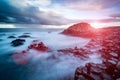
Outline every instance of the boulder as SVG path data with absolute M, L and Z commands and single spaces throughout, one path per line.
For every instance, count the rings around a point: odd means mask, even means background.
M 75 72 L 75 76 L 74 80 L 84 80 L 82 79 L 87 80 L 115 80 L 119 78 L 120 78 L 120 70 L 114 67 L 108 66 L 104 64 L 98 64 L 92 63 L 88 63 L 84 66 L 81 66 L 77 68 Z
M 14 62 L 18 65 L 22 65 L 27 64 L 30 58 L 28 55 L 27 51 L 25 50 L 24 50 L 20 52 L 15 52 L 12 56 Z
M 81 23 L 75 24 L 71 26 L 62 32 L 64 34 L 75 36 L 86 37 L 93 37 L 95 34 L 95 29 L 93 27 L 92 28 L 90 24 L 83 22 Z
M 28 49 L 34 49 L 40 51 L 48 51 L 49 49 L 47 46 L 46 47 L 44 43 L 37 40 L 33 40 L 32 44 L 29 46 L 28 45 Z
M 15 40 L 14 40 L 11 42 L 12 46 L 15 46 L 13 47 L 23 45 L 25 41 L 24 39 L 17 39 Z
M 17 38 L 14 36 L 10 36 L 7 38 Z
M 26 34 L 32 34 L 30 33 L 23 33 Z
M 25 34 L 20 36 L 18 37 L 20 38 L 28 38 L 32 36 L 30 36 Z

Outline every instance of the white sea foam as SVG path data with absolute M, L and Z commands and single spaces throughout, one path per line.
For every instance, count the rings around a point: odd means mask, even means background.
M 66 36 L 61 34 L 58 34 L 62 31 L 57 31 L 55 32 L 49 32 L 51 33 L 45 32 L 33 32 L 30 34 L 31 38 L 25 38 L 26 41 L 24 45 L 17 47 L 12 47 L 10 43 L 10 42 L 15 39 L 8 39 L 7 37 L 13 34 L 13 33 L 7 35 L 3 37 L 4 40 L 0 42 L 0 45 L 2 45 L 1 49 L 0 47 L 1 54 L 4 53 L 15 51 L 26 50 L 29 45 L 30 45 L 33 40 L 38 40 L 44 42 L 45 45 L 49 47 L 52 51 L 52 52 L 45 53 L 47 52 L 41 52 L 33 50 L 28 51 L 28 57 L 30 57 L 29 63 L 27 65 L 27 69 L 29 73 L 27 73 L 28 75 L 28 80 L 68 80 L 73 79 L 75 71 L 75 70 L 77 67 L 85 65 L 88 62 L 100 63 L 101 61 L 101 60 L 100 56 L 95 54 L 96 55 L 90 55 L 90 59 L 82 60 L 79 58 L 72 55 L 62 54 L 64 53 L 58 53 L 57 51 L 58 49 L 71 48 L 76 46 L 81 47 L 85 46 L 91 40 L 89 39 L 88 39 L 77 37 Z M 15 35 L 13 36 L 18 36 L 24 34 L 22 33 L 14 33 Z

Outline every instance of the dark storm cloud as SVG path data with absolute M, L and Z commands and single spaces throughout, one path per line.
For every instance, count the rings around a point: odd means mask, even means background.
M 31 18 L 34 16 L 30 15 L 26 15 L 26 13 L 21 11 L 20 9 L 15 7 L 9 3 L 8 2 L 7 0 L 0 0 L 0 22 L 11 23 L 31 23 L 32 21 L 26 17 L 31 17 Z
M 55 10 L 53 9 L 57 6 L 55 5 L 58 4 L 60 5 L 60 8 L 64 8 L 66 10 L 70 10 L 69 12 L 71 11 L 71 16 L 73 14 L 72 10 L 83 11 L 85 11 L 90 10 L 91 12 L 94 11 L 108 9 L 113 9 L 119 12 L 118 10 L 120 6 L 120 0 L 48 0 L 48 2 L 44 2 L 44 5 L 42 3 L 41 5 L 36 3 L 35 4 L 32 2 L 36 1 L 41 2 L 41 0 L 22 0 L 23 2 L 16 0 L 0 0 L 0 22 L 3 23 L 27 23 L 32 24 L 30 23 L 37 24 L 52 25 L 56 25 L 67 24 L 72 22 L 83 21 L 91 21 L 89 20 L 71 20 L 64 17 L 67 16 L 63 14 L 63 15 L 58 14 L 59 12 L 59 10 L 55 9 Z M 110 18 L 106 19 L 102 19 L 99 21 L 104 22 L 110 22 L 114 21 L 118 22 L 120 20 L 118 19 L 113 18 L 113 17 L 117 16 L 117 17 L 120 15 L 116 14 L 110 16 L 108 15 L 112 13 L 109 13 L 108 13 L 107 17 L 112 17 Z M 52 9 L 52 10 L 48 10 L 45 8 L 43 8 L 47 6 L 48 9 Z M 49 1 L 53 3 L 50 4 Z M 70 14 L 70 13 L 66 13 L 66 14 Z M 89 18 L 89 15 L 85 15 L 88 16 Z M 52 6 L 54 7 L 49 7 Z M 74 13 L 73 16 L 74 18 Z M 95 20 L 90 20 L 93 21 Z M 44 6 L 45 4 L 46 6 Z M 48 6 L 49 4 L 50 6 Z M 113 13 L 115 12 L 111 12 Z
M 21 14 L 18 13 L 18 11 L 19 10 L 14 7 L 10 5 L 5 1 L 7 0 L 0 0 L 0 22 L 10 22 L 8 18 L 9 17 L 13 17 Z
M 53 14 L 57 15 L 55 14 L 57 13 L 52 12 L 52 15 L 50 11 L 46 12 L 39 10 L 38 7 L 29 5 L 26 7 L 17 7 L 9 2 L 8 0 L 0 0 L 0 22 L 7 23 L 33 23 L 33 24 L 35 23 L 47 25 L 59 25 L 69 23 L 69 20 L 68 20 L 61 16 L 54 16 Z

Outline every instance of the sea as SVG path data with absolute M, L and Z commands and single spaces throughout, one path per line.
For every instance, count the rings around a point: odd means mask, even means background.
M 64 29 L 49 28 L 45 28 L 41 27 L 43 28 L 0 28 L 0 80 L 74 80 L 74 76 L 76 68 L 80 66 L 84 66 L 87 62 L 101 63 L 101 59 L 99 55 L 90 55 L 90 58 L 84 60 L 71 54 L 67 54 L 59 52 L 57 50 L 69 48 L 79 47 L 79 48 L 83 47 L 89 43 L 90 39 L 79 37 L 70 36 L 61 34 L 61 33 Z M 31 50 L 27 52 L 28 55 L 24 57 L 20 56 L 17 59 L 13 57 L 15 53 L 16 53 L 20 54 L 22 50 L 27 50 L 29 45 L 33 43 L 31 42 L 34 40 L 38 40 L 42 42 L 48 47 L 49 47 L 51 51 L 47 52 L 43 52 L 34 50 Z M 30 36 L 31 37 L 24 38 L 20 38 L 25 40 L 25 42 L 23 45 L 14 47 L 14 46 L 11 45 L 11 42 L 16 39 L 19 39 L 19 36 L 23 35 L 26 34 Z M 17 63 L 17 61 L 23 61 L 26 60 L 24 64 Z M 10 36 L 14 36 L 16 38 L 7 38 Z

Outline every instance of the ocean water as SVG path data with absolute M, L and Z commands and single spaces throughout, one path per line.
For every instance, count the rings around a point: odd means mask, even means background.
M 71 54 L 71 55 L 60 53 L 56 50 L 68 48 L 72 48 L 76 46 L 79 47 L 83 47 L 89 43 L 90 39 L 86 39 L 86 38 L 67 36 L 68 35 L 59 34 L 64 30 L 62 29 L 57 30 L 51 29 L 46 29 L 38 31 L 33 30 L 27 30 L 21 29 L 19 32 L 19 29 L 15 30 L 16 29 L 10 30 L 0 30 L 3 32 L 0 32 L 0 80 L 73 80 L 74 78 L 75 69 L 80 66 L 86 65 L 84 64 L 88 62 L 101 63 L 101 59 L 99 55 L 98 55 L 93 54 L 92 56 L 91 54 L 89 59 L 83 60 Z M 18 53 L 23 50 L 27 50 L 28 46 L 32 43 L 33 40 L 37 40 L 41 41 L 47 46 L 51 49 L 51 52 L 40 52 L 35 50 L 31 50 L 27 52 L 29 54 L 24 58 L 29 60 L 24 64 L 17 64 L 14 59 L 13 56 L 15 53 L 15 52 L 19 52 Z M 18 38 L 8 38 L 8 36 L 13 36 L 17 37 L 27 32 L 31 37 L 29 38 L 23 38 L 27 41 L 23 45 L 16 47 L 11 46 L 10 42 Z M 23 60 L 22 56 L 19 60 Z

